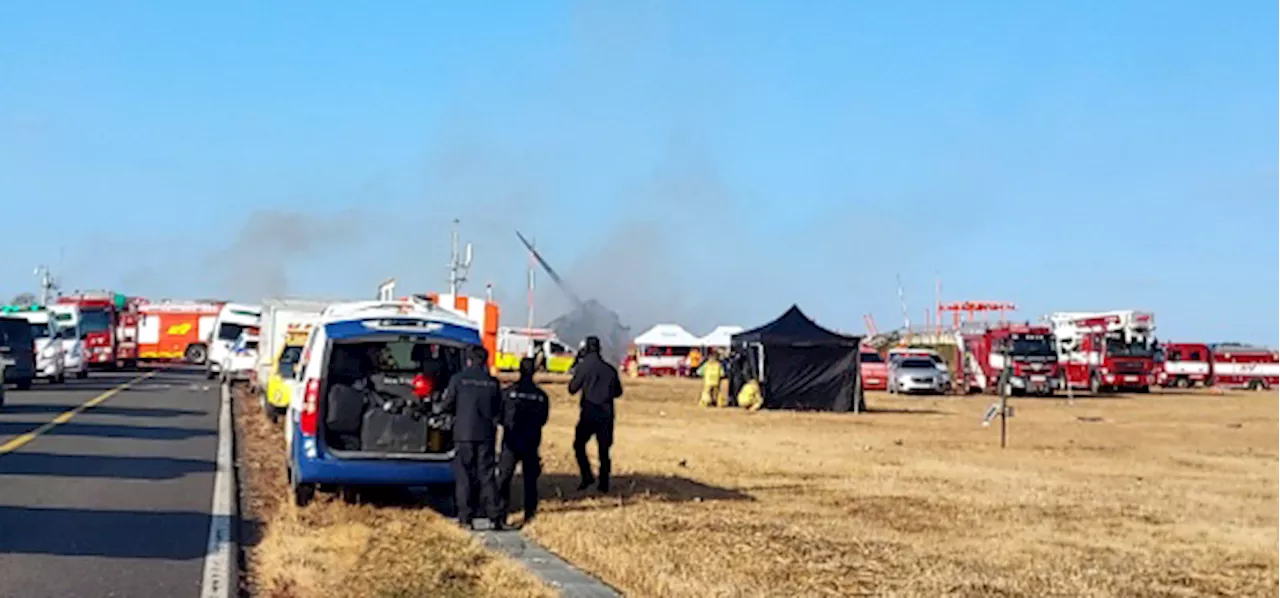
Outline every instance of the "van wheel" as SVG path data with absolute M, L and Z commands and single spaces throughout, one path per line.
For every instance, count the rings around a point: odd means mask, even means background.
M 65 383 L 66 377 L 64 372 L 60 372 L 53 381 L 59 384 Z
M 88 372 L 84 370 L 82 370 L 76 373 L 76 377 L 79 379 L 84 379 L 88 377 Z
M 29 390 L 32 386 L 32 379 L 29 378 L 25 379 L 21 379 L 16 382 L 16 388 L 19 390 Z
M 289 469 L 289 477 L 295 506 L 300 508 L 308 506 L 315 496 L 316 488 L 314 484 L 298 482 L 291 469 Z

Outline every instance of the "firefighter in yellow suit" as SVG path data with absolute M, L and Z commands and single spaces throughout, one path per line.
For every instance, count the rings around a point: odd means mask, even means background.
M 700 406 L 709 407 L 714 403 L 719 407 L 727 407 L 727 396 L 720 392 L 720 385 L 725 373 L 716 353 L 710 353 L 699 369 L 699 373 L 702 375 L 704 383 L 700 399 Z
M 750 411 L 757 411 L 763 406 L 763 399 L 758 381 L 753 378 L 745 383 L 738 393 L 737 400 L 739 406 Z

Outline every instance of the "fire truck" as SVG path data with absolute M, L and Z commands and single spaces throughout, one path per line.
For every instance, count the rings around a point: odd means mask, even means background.
M 1198 383 L 1207 386 L 1212 385 L 1212 351 L 1208 345 L 1197 343 L 1166 343 L 1156 349 L 1156 369 L 1157 383 L 1162 387 L 1190 388 Z
M 139 359 L 151 361 L 184 361 L 195 364 L 203 364 L 208 360 L 210 343 L 213 337 L 214 325 L 223 305 L 218 302 L 165 302 L 142 304 L 138 309 L 139 315 L 138 333 Z
M 55 300 L 58 305 L 72 305 L 78 307 L 78 326 L 81 332 L 90 367 L 97 368 L 133 368 L 138 361 L 137 326 L 138 320 L 137 301 L 122 294 L 108 291 L 76 291 Z
M 1253 390 L 1265 390 L 1280 385 L 1280 357 L 1275 350 L 1255 346 L 1232 343 L 1220 343 L 1212 346 L 1212 358 L 1211 383 L 1224 386 L 1243 387 Z
M 1058 345 L 1059 362 L 1063 365 L 1066 379 L 1072 388 L 1085 388 L 1094 393 L 1128 390 L 1146 393 L 1156 381 L 1155 370 L 1155 321 L 1152 313 L 1134 310 L 1119 310 L 1103 312 L 1056 312 L 1047 317 Z
M 1007 367 L 1010 371 L 1006 384 L 1007 395 L 1030 394 L 1052 396 L 1062 385 L 1062 371 L 1052 329 L 1046 325 L 1000 323 L 980 332 L 964 334 L 965 368 L 968 390 L 993 393 L 998 392 L 1000 379 Z

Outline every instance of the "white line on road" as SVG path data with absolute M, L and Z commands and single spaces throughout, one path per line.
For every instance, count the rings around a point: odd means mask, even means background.
M 210 517 L 210 526 L 201 587 L 201 598 L 228 598 L 235 593 L 235 583 L 231 578 L 232 550 L 231 533 L 232 529 L 233 483 L 231 400 L 228 386 L 222 385 L 220 390 L 219 431 L 214 484 Z

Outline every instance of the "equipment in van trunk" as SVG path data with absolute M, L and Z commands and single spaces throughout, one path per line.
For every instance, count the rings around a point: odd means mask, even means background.
M 441 412 L 439 399 L 451 374 L 460 370 L 462 350 L 481 345 L 480 325 L 453 310 L 440 308 L 429 301 L 367 301 L 331 305 L 321 314 L 298 363 L 300 391 L 289 407 L 285 438 L 289 455 L 289 479 L 296 505 L 305 505 L 312 499 L 318 485 L 359 486 L 439 487 L 454 482 L 452 428 L 452 418 Z

